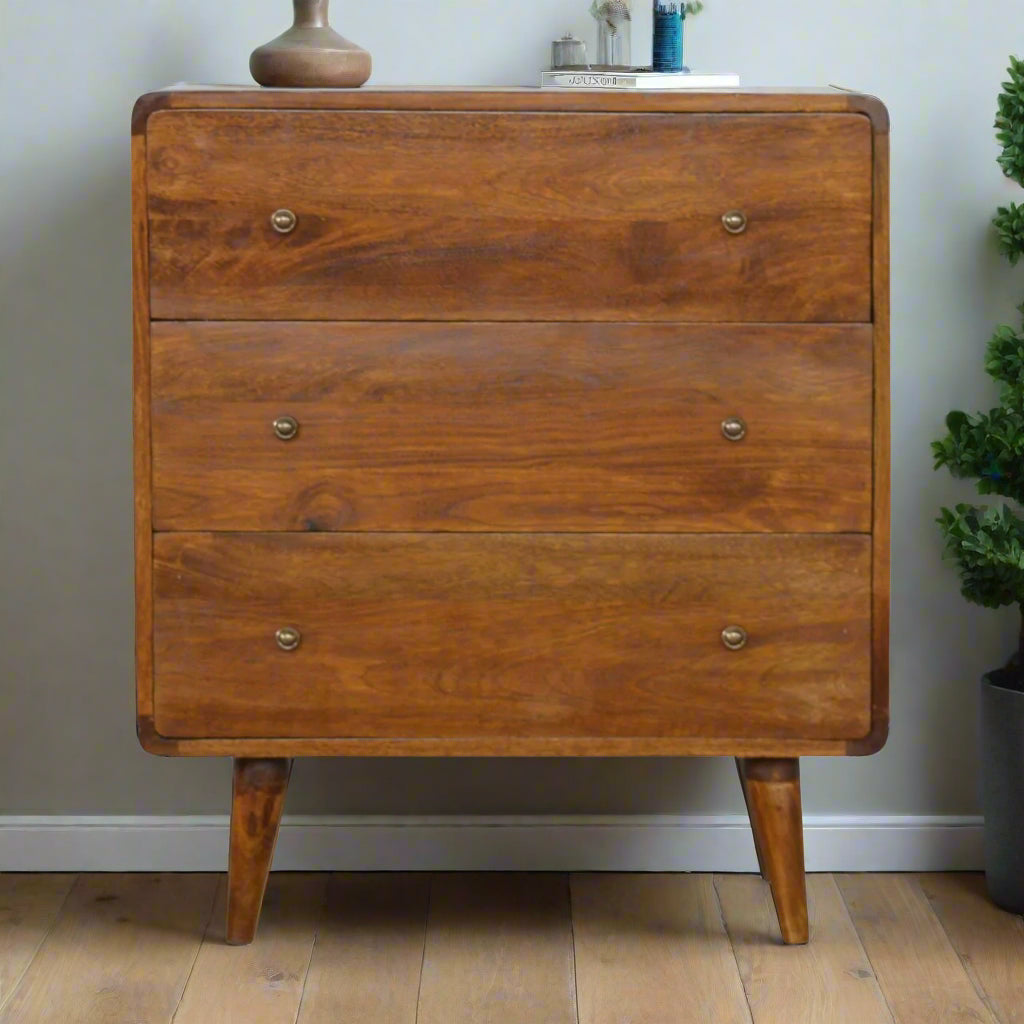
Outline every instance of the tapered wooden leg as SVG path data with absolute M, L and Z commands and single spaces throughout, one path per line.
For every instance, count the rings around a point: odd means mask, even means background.
M 228 944 L 241 945 L 251 943 L 255 936 L 279 828 L 292 763 L 291 759 L 261 759 L 235 758 L 230 837 L 226 936 Z
M 808 942 L 808 921 L 804 864 L 803 833 L 798 760 L 794 758 L 783 759 L 753 758 L 739 761 L 753 834 L 762 859 L 762 871 L 770 883 L 783 941 L 787 944 L 801 944 Z
M 736 758 L 735 762 L 749 818 L 752 820 L 750 804 L 747 792 L 747 785 L 744 776 L 743 766 L 741 758 Z M 759 837 L 757 831 L 752 828 L 753 841 L 758 864 L 758 868 L 762 878 L 766 878 L 764 860 L 761 849 Z

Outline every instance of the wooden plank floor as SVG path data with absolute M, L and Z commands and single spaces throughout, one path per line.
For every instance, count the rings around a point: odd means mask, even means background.
M 224 878 L 216 875 L 0 875 L 0 1024 L 434 1024 L 947 1024 L 1024 1024 L 1024 921 L 989 904 L 980 875 L 809 875 L 810 946 L 782 946 L 767 885 L 754 876 L 690 874 L 278 874 L 272 875 L 259 936 L 251 947 L 228 947 L 223 942 Z

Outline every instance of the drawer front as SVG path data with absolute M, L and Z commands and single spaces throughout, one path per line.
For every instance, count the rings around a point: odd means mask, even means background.
M 397 534 L 157 534 L 154 540 L 155 728 L 167 737 L 597 737 L 854 738 L 870 727 L 869 537 L 823 537 Z M 722 631 L 736 625 L 747 632 L 746 646 L 727 650 Z M 298 647 L 284 651 L 277 640 L 279 629 L 297 630 Z
M 871 317 L 872 134 L 869 119 L 858 114 L 707 114 L 228 111 L 160 111 L 148 119 L 147 164 L 152 316 L 165 319 L 869 321 Z M 271 214 L 288 208 L 298 220 L 287 234 L 273 228 Z M 722 217 L 741 210 L 748 226 L 739 234 L 726 231 Z
M 235 324 L 155 323 L 152 334 L 152 437 L 155 527 L 159 530 L 520 530 L 708 532 L 867 532 L 871 526 L 872 337 L 869 326 L 784 326 L 509 324 Z M 741 440 L 726 439 L 723 422 L 741 418 L 746 431 Z M 283 441 L 274 430 L 290 418 L 298 427 Z

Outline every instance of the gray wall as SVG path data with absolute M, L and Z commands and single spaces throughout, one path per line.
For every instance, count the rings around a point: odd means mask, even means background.
M 142 753 L 134 737 L 130 440 L 129 115 L 136 94 L 172 81 L 244 82 L 250 48 L 282 30 L 291 18 L 288 0 L 159 0 L 27 3 L 3 0 L 0 63 L 3 140 L 0 144 L 0 314 L 2 318 L 0 528 L 0 813 L 127 814 L 211 813 L 227 809 L 229 774 L 226 761 L 161 759 Z M 989 331 L 1024 295 L 1024 275 L 998 259 L 988 225 L 995 206 L 1016 191 L 997 171 L 991 126 L 996 94 L 1009 50 L 1024 51 L 1024 17 L 1018 0 L 940 6 L 918 0 L 864 2 L 710 0 L 708 11 L 687 25 L 688 61 L 699 69 L 739 71 L 746 84 L 845 84 L 881 95 L 892 111 L 893 406 L 894 518 L 891 740 L 876 758 L 805 763 L 805 809 L 819 813 L 972 813 L 975 809 L 975 680 L 1010 651 L 1015 627 L 1011 612 L 985 612 L 962 603 L 952 571 L 942 564 L 933 519 L 938 505 L 969 493 L 931 470 L 928 445 L 949 406 L 987 403 L 994 393 L 980 366 Z M 300 813 L 580 813 L 732 812 L 741 809 L 732 765 L 723 761 L 300 761 L 288 807 Z M 374 52 L 376 83 L 532 84 L 551 39 L 569 28 L 590 39 L 589 0 L 556 0 L 336 3 L 334 26 Z M 635 22 L 637 60 L 648 37 L 649 15 Z

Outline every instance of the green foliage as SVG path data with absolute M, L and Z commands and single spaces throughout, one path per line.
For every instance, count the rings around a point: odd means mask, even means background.
M 1019 184 L 1024 185 L 1024 60 L 1010 57 L 1009 81 L 1003 83 L 1003 91 L 998 98 L 998 108 L 995 123 L 997 139 L 1003 148 L 998 160 L 1006 176 L 1011 178 Z
M 997 214 L 993 219 L 993 223 L 997 230 L 1000 252 L 1008 258 L 1011 265 L 1016 265 L 1019 260 L 1024 253 L 1024 207 L 1012 202 L 1008 207 L 998 206 Z
M 1018 332 L 1006 324 L 997 328 L 987 347 L 985 366 L 986 372 L 1003 386 L 1000 395 L 1002 403 L 1012 408 L 1020 408 L 1021 401 L 1024 396 L 1024 333 Z M 1024 314 L 1024 303 L 1018 309 Z
M 999 495 L 1024 504 L 1024 332 L 1005 325 L 997 328 L 986 349 L 985 370 L 1001 385 L 999 406 L 986 413 L 969 414 L 955 409 L 946 418 L 947 434 L 931 444 L 936 468 L 947 467 L 954 477 L 974 478 L 979 495 Z M 947 557 L 957 564 L 964 597 L 977 604 L 993 608 L 1009 604 L 1024 605 L 1024 520 L 1007 506 L 982 507 L 960 504 L 953 509 L 943 508 L 938 521 L 944 537 Z M 1009 76 L 998 99 L 997 139 L 1003 149 L 997 159 L 1005 175 L 1024 186 L 1024 61 L 1010 57 Z M 1000 249 L 1013 266 L 1024 256 L 1024 205 L 1012 204 L 999 208 L 993 222 L 997 230 Z
M 1005 506 L 984 509 L 960 503 L 953 510 L 943 509 L 938 520 L 945 538 L 947 555 L 958 564 L 962 594 L 969 601 L 991 608 L 1020 603 L 1024 590 L 1024 522 Z
M 683 4 L 683 10 L 684 16 L 689 15 L 694 15 L 700 13 L 704 7 L 702 0 L 688 0 L 690 1 Z
M 948 435 L 932 444 L 936 468 L 946 466 L 955 478 L 978 478 L 977 487 L 979 494 L 995 494 L 1024 502 L 1024 414 L 1017 410 L 997 406 L 988 413 L 972 416 L 960 411 L 951 411 L 946 420 Z

